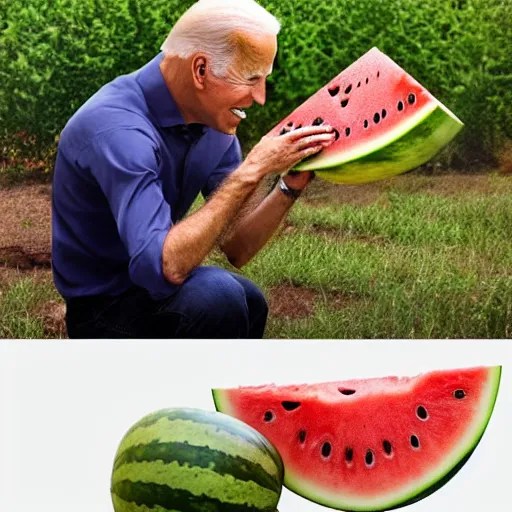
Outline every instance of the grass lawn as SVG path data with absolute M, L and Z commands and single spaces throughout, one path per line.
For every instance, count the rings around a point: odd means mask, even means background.
M 509 338 L 512 330 L 512 179 L 496 175 L 427 177 L 414 173 L 376 184 L 354 187 L 328 186 L 316 180 L 305 198 L 297 203 L 283 227 L 266 248 L 243 270 L 243 274 L 261 286 L 268 298 L 271 312 L 266 333 L 269 338 Z M 0 275 L 0 337 L 19 338 L 65 337 L 65 333 L 55 320 L 56 308 L 63 307 L 52 285 L 50 270 L 11 270 L 8 277 Z M 228 267 L 219 255 L 213 254 L 206 263 Z

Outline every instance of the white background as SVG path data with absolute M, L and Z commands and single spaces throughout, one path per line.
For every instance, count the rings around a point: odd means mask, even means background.
M 406 341 L 180 341 L 14 341 L 0 341 L 0 510 L 12 512 L 46 511 L 57 512 L 113 512 L 109 491 L 111 469 L 117 446 L 127 429 L 141 417 L 154 410 L 167 407 L 193 407 L 215 411 L 210 388 L 275 383 L 286 384 L 396 375 L 411 375 L 437 369 L 503 364 L 502 381 L 497 403 L 487 431 L 472 457 L 455 478 L 429 498 L 403 509 L 412 512 L 474 510 L 505 509 L 510 496 L 509 468 L 512 457 L 512 345 L 510 340 Z M 331 510 L 310 502 L 284 489 L 279 507 L 280 512 L 327 512 Z

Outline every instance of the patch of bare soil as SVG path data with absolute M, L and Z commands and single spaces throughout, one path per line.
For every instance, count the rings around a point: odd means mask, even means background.
M 67 334 L 65 320 L 65 312 L 66 314 L 65 304 L 53 300 L 42 304 L 39 308 L 34 311 L 34 315 L 42 320 L 44 325 L 45 337 L 50 338 L 58 338 L 60 339 L 67 338 Z
M 3 215 L 0 224 L 0 264 L 26 269 L 37 267 L 49 267 L 51 260 L 51 185 L 44 184 L 40 185 L 25 185 L 0 189 L 0 208 Z
M 500 167 L 499 170 L 501 174 L 510 176 L 512 173 L 512 142 L 508 142 L 499 156 L 499 163 Z
M 485 196 L 503 193 L 507 190 L 504 187 L 505 179 L 497 180 L 491 173 L 483 173 L 481 174 L 451 174 L 439 176 L 408 175 L 402 176 L 397 180 L 397 191 L 410 192 L 410 193 L 421 192 L 444 196 L 452 196 L 468 194 L 477 194 Z M 508 184 L 512 182 L 507 181 L 507 188 L 509 189 Z
M 503 183 L 494 179 L 490 173 L 474 174 L 449 174 L 430 176 L 413 172 L 379 182 L 360 185 L 340 185 L 328 183 L 316 178 L 305 191 L 303 199 L 307 202 L 316 205 L 332 203 L 357 205 L 366 206 L 377 201 L 390 191 L 406 193 L 424 193 L 436 195 L 449 196 L 470 193 L 489 195 L 503 192 Z M 503 168 L 508 166 L 503 164 Z
M 20 246 L 5 246 L 0 248 L 0 263 L 6 266 L 23 270 L 28 270 L 36 267 L 51 268 L 51 252 L 47 251 L 41 251 L 27 250 Z
M 51 283 L 53 279 L 51 271 L 51 184 L 26 184 L 5 188 L 0 188 L 0 206 L 3 216 L 0 225 L 0 290 L 7 289 L 21 279 L 28 278 L 37 283 Z M 45 327 L 45 336 L 49 338 L 66 338 L 65 321 L 65 305 L 57 301 L 48 301 L 37 305 L 31 315 L 42 320 Z
M 23 278 L 28 278 L 37 284 L 42 283 L 48 283 L 53 282 L 53 278 L 51 270 L 47 268 L 36 267 L 26 270 L 11 267 L 4 264 L 0 266 L 0 289 L 4 289 L 9 287 L 18 281 Z
M 320 204 L 326 204 L 334 201 L 338 203 L 366 206 L 375 202 L 382 193 L 382 190 L 374 184 L 360 185 L 356 186 L 352 185 L 342 185 L 332 184 L 316 178 L 310 184 L 307 188 L 303 196 L 305 202 L 317 205 Z
M 324 294 L 320 291 L 304 287 L 287 284 L 281 284 L 276 287 L 270 289 L 268 294 L 269 314 L 275 317 L 293 319 L 299 319 L 314 316 L 317 303 L 323 301 L 328 302 L 331 309 L 339 309 L 345 306 L 351 299 L 339 292 L 328 292 Z

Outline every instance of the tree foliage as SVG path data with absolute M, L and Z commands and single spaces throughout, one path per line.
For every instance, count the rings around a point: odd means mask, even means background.
M 475 161 L 490 161 L 505 138 L 512 136 L 512 3 L 505 0 L 320 0 L 261 0 L 261 4 L 278 17 L 283 27 L 279 39 L 279 49 L 273 74 L 269 80 L 267 104 L 263 107 L 253 107 L 239 134 L 247 149 L 284 116 L 374 45 L 404 68 L 464 121 L 466 127 L 452 146 L 449 155 L 450 163 L 466 166 Z M 114 77 L 137 69 L 154 56 L 175 21 L 195 1 L 183 0 L 0 0 L 0 143 L 4 148 L 12 144 L 16 133 L 24 132 L 34 136 L 37 143 L 30 146 L 31 151 L 47 152 L 69 118 L 91 94 Z

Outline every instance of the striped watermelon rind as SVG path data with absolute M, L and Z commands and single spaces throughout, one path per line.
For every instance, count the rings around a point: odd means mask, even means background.
M 430 160 L 450 141 L 459 133 L 463 126 L 461 122 L 449 111 L 442 104 L 428 106 L 398 128 L 387 134 L 379 140 L 360 146 L 355 150 L 342 154 L 337 161 L 333 157 L 323 162 L 306 162 L 298 165 L 294 170 L 314 170 L 317 176 L 327 181 L 342 184 L 362 184 L 386 179 L 417 168 Z
M 115 512 L 167 512 L 188 510 L 192 511 L 225 512 L 275 512 L 280 497 L 284 475 L 283 463 L 275 447 L 263 436 L 253 428 L 238 420 L 223 413 L 181 408 L 177 409 L 163 409 L 147 415 L 130 428 L 121 441 L 116 454 L 111 481 L 111 494 Z
M 284 484 L 288 489 L 305 498 L 316 503 L 347 512 L 377 512 L 401 508 L 421 500 L 433 493 L 447 483 L 466 463 L 480 442 L 491 418 L 496 403 L 501 379 L 502 366 L 488 368 L 488 374 L 486 394 L 481 399 L 479 412 L 464 437 L 460 439 L 449 455 L 445 457 L 444 464 L 435 468 L 423 481 L 421 485 L 405 486 L 398 492 L 384 499 L 380 498 L 373 499 L 352 498 L 334 493 L 332 494 L 303 480 L 289 468 L 285 468 L 285 475 Z M 212 392 L 216 410 L 236 416 L 231 406 L 227 392 L 230 390 L 214 389 Z

